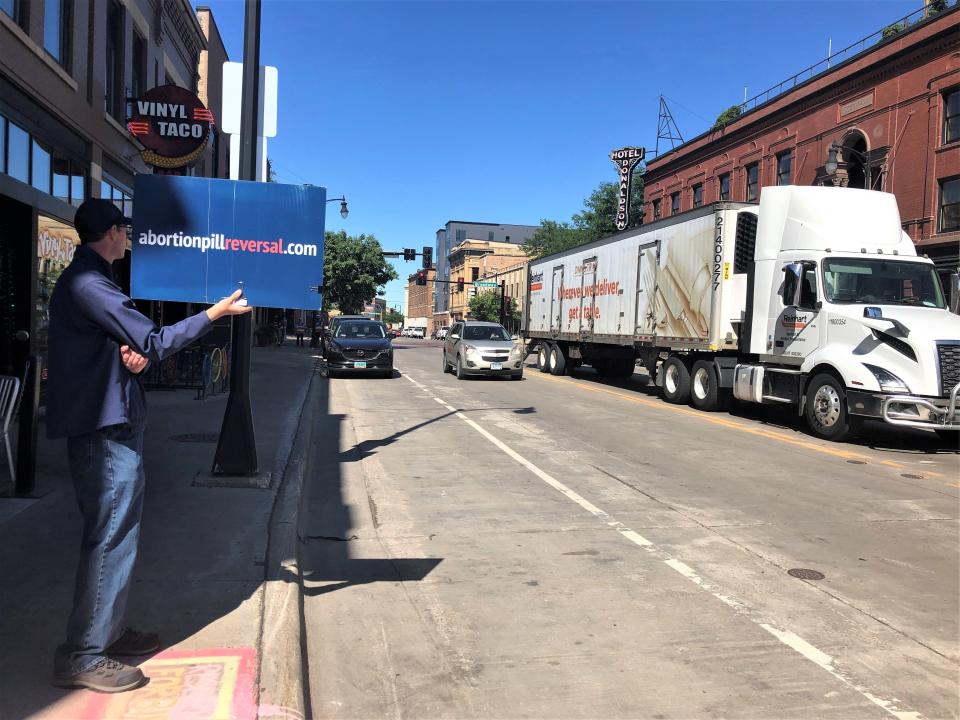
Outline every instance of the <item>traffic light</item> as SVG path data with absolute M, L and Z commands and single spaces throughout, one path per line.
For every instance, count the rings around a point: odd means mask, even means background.
M 403 257 L 404 261 L 412 261 L 416 259 L 416 253 L 415 249 L 409 248 L 403 248 Z
M 462 277 L 458 277 L 457 280 L 457 291 L 461 293 L 464 289 L 464 278 Z
M 429 269 L 432 265 L 432 247 L 428 246 L 424 246 L 422 250 L 422 267 L 425 269 Z
M 425 286 L 427 283 L 427 273 L 423 270 L 419 270 L 416 274 L 416 284 L 419 286 Z

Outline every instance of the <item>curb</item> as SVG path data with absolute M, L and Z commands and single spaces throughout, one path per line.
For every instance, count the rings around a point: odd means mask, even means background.
M 263 598 L 259 634 L 259 695 L 258 718 L 308 718 L 309 698 L 306 693 L 307 661 L 302 630 L 302 580 L 299 565 L 298 524 L 301 493 L 309 465 L 310 444 L 316 412 L 317 398 L 313 382 L 317 374 L 314 368 L 311 375 L 288 460 L 282 476 L 269 521 Z

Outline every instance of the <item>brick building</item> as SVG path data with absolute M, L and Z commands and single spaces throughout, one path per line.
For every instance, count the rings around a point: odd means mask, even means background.
M 464 319 L 469 313 L 469 301 L 474 291 L 472 283 L 480 279 L 482 272 L 495 273 L 499 268 L 524 262 L 528 260 L 521 246 L 510 242 L 502 242 L 467 239 L 452 249 L 449 255 L 449 275 L 450 279 L 448 308 L 451 322 Z M 460 278 L 464 278 L 464 289 L 459 291 L 455 282 Z
M 904 229 L 924 253 L 946 272 L 957 269 L 960 244 L 960 6 L 955 0 L 936 15 L 922 8 L 904 21 L 899 32 L 879 31 L 841 54 L 808 69 L 742 106 L 742 114 L 724 127 L 713 129 L 647 162 L 643 218 L 647 222 L 720 200 L 756 202 L 764 186 L 784 184 L 867 187 L 896 194 Z M 832 145 L 836 169 L 829 163 Z
M 417 273 L 411 274 L 408 278 L 405 295 L 406 299 L 405 325 L 410 325 L 412 320 L 416 320 L 416 325 L 422 325 L 421 320 L 425 320 L 428 337 L 438 326 L 433 320 L 434 282 L 436 275 L 436 268 L 432 267 L 425 271 L 427 275 L 426 285 L 416 285 Z

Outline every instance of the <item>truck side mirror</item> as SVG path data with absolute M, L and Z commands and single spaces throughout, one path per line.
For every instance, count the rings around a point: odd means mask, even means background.
M 786 307 L 798 306 L 800 302 L 801 286 L 801 281 L 804 270 L 802 263 L 790 263 L 784 266 L 783 302 Z

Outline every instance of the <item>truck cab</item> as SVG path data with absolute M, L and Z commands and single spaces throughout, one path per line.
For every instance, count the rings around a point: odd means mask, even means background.
M 918 257 L 910 238 L 902 232 L 895 198 L 891 194 L 862 190 L 808 187 L 765 188 L 760 206 L 755 249 L 754 285 L 749 352 L 759 364 L 738 366 L 735 396 L 768 402 L 795 402 L 817 436 L 840 440 L 866 416 L 891 423 L 955 433 L 960 427 L 960 317 L 950 312 L 935 267 L 929 259 Z

